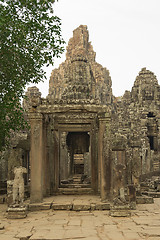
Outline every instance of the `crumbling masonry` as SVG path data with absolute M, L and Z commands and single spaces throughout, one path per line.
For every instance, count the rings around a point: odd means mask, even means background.
M 160 98 L 160 87 L 155 75 L 150 71 L 143 68 L 137 77 L 131 91 L 126 91 L 122 97 L 114 97 L 112 93 L 111 83 L 111 78 L 107 69 L 103 67 L 94 60 L 96 55 L 90 42 L 87 27 L 82 25 L 73 31 L 73 36 L 69 41 L 66 56 L 66 60 L 58 68 L 53 70 L 50 78 L 49 87 L 49 95 L 45 98 L 41 98 L 41 94 L 37 87 L 30 87 L 26 93 L 28 99 L 24 101 L 23 105 L 29 122 L 31 127 L 30 132 L 20 132 L 13 138 L 13 142 L 7 152 L 1 154 L 2 158 L 0 171 L 3 172 L 1 182 L 8 180 L 13 180 L 13 171 L 14 167 L 22 166 L 28 169 L 28 173 L 25 180 L 25 185 L 30 187 L 28 191 L 30 195 L 31 202 L 38 202 L 42 201 L 44 197 L 57 194 L 99 194 L 102 200 L 107 199 L 111 201 L 130 185 L 136 186 L 137 191 L 141 191 L 142 182 L 146 178 L 159 175 L 160 171 Z

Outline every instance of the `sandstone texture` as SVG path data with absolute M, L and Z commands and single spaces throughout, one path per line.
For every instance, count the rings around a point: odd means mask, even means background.
M 30 125 L 30 130 L 24 129 L 13 134 L 10 145 L 6 150 L 0 153 L 0 187 L 1 203 L 7 199 L 8 204 L 12 201 L 13 193 L 14 167 L 24 167 L 28 170 L 24 177 L 24 197 L 30 201 L 32 209 L 36 208 L 38 203 L 43 203 L 46 197 L 62 195 L 96 195 L 101 197 L 102 205 L 85 205 L 81 201 L 73 206 L 69 204 L 61 205 L 52 204 L 53 210 L 74 208 L 78 211 L 83 208 L 83 210 L 109 208 L 105 202 L 116 202 L 120 205 L 129 204 L 132 209 L 136 209 L 136 203 L 152 203 L 154 197 L 160 197 L 160 86 L 154 73 L 143 67 L 136 78 L 131 91 L 126 91 L 122 97 L 115 97 L 112 93 L 112 82 L 109 70 L 96 62 L 96 54 L 89 39 L 89 33 L 86 25 L 82 25 L 73 31 L 73 37 L 69 40 L 66 52 L 66 60 L 56 69 L 52 71 L 49 83 L 49 92 L 47 98 L 42 98 L 38 87 L 29 87 L 23 104 L 26 119 Z M 42 209 L 50 208 L 50 205 L 41 205 Z M 121 239 L 121 233 L 117 239 Z M 83 237 L 80 233 L 78 237 Z
M 136 210 L 132 211 L 131 216 L 127 217 L 111 217 L 108 211 L 83 211 L 79 212 L 73 211 L 57 211 L 52 209 L 43 211 L 33 212 L 29 212 L 27 218 L 23 219 L 7 219 L 5 210 L 6 210 L 8 206 L 0 205 L 0 240 L 12 240 L 21 239 L 26 240 L 30 239 L 35 240 L 50 240 L 57 239 L 61 240 L 68 239 L 102 240 L 142 240 L 140 239 L 149 240 L 156 240 L 160 239 L 160 199 L 156 198 L 154 204 L 138 205 Z M 67 196 L 62 198 L 64 201 L 68 201 Z M 87 202 L 86 198 L 83 198 L 84 202 Z

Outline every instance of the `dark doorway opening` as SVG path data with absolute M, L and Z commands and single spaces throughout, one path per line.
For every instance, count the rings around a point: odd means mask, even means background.
M 66 132 L 66 134 L 63 133 L 63 136 L 66 136 L 66 140 L 65 145 L 66 150 L 64 150 L 64 148 L 60 151 L 60 155 L 63 155 L 60 158 L 61 163 L 60 164 L 60 173 L 65 171 L 63 169 L 68 173 L 65 175 L 65 179 L 63 178 L 60 179 L 60 186 L 63 187 L 75 187 L 79 185 L 79 186 L 86 187 L 86 184 L 90 185 L 91 183 L 91 159 L 90 148 L 90 136 L 88 132 Z M 64 163 L 64 159 L 68 159 L 65 161 Z M 59 175 L 62 176 L 62 174 Z
M 154 150 L 154 137 L 152 136 L 148 136 L 150 145 L 150 149 L 153 150 Z
M 84 174 L 84 154 L 88 152 L 89 152 L 90 138 L 89 134 L 86 132 L 69 132 L 67 136 L 66 142 L 70 153 L 71 158 L 70 161 L 70 174 Z

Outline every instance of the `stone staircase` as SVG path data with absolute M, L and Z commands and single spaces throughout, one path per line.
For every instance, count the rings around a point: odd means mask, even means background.
M 58 191 L 60 193 L 58 194 L 72 195 L 76 194 L 80 195 L 83 194 L 93 194 L 93 190 L 91 188 L 91 184 L 86 184 L 82 182 L 82 174 L 75 174 L 73 177 L 73 182 L 68 184 L 61 184 L 61 186 Z
M 82 175 L 80 174 L 75 174 L 73 177 L 73 184 L 80 185 L 81 185 L 82 181 Z
M 62 188 L 62 187 L 58 189 L 58 193 L 60 194 L 69 195 L 90 195 L 94 193 L 92 189 L 88 187 L 74 187 Z
M 84 154 L 74 154 L 73 158 L 75 159 L 73 159 L 74 165 L 74 173 L 77 174 L 84 174 Z
M 78 195 L 89 194 L 93 194 L 93 190 L 91 188 L 91 184 L 85 183 L 84 184 L 82 177 L 83 179 L 84 171 L 84 154 L 74 154 L 74 175 L 73 175 L 71 183 L 61 183 L 61 186 L 58 191 L 60 193 L 58 194 L 72 195 L 76 194 Z
M 155 171 L 159 171 L 160 169 L 160 164 L 159 159 L 153 162 L 153 170 Z

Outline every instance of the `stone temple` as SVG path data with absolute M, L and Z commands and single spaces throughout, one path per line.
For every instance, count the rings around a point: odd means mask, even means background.
M 73 36 L 69 41 L 66 54 L 66 60 L 58 68 L 53 70 L 50 78 L 49 87 L 49 95 L 43 99 L 37 87 L 30 87 L 26 93 L 27 98 L 24 101 L 23 106 L 25 110 L 25 116 L 31 127 L 30 130 L 26 130 L 13 134 L 9 148 L 1 154 L 0 172 L 1 194 L 5 189 L 7 180 L 7 196 L 10 197 L 10 193 L 13 177 L 13 171 L 14 167 L 22 166 L 27 168 L 27 174 L 24 176 L 26 193 L 32 203 L 41 202 L 44 197 L 61 194 L 88 194 L 99 195 L 102 200 L 107 200 L 111 201 L 120 195 L 123 190 L 126 197 L 128 186 L 134 186 L 138 194 L 149 190 L 158 191 L 159 181 L 156 186 L 154 179 L 159 179 L 160 173 L 160 86 L 154 74 L 145 68 L 142 68 L 134 83 L 131 91 L 126 91 L 122 97 L 115 97 L 112 93 L 112 81 L 108 70 L 101 65 L 97 63 L 95 59 L 96 55 L 89 40 L 89 34 L 86 26 L 81 25 L 73 31 Z

